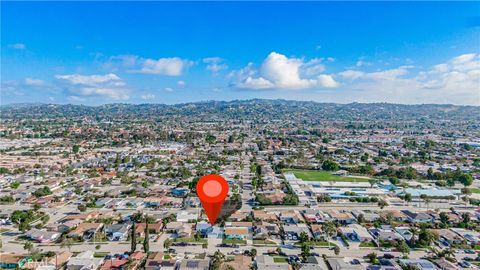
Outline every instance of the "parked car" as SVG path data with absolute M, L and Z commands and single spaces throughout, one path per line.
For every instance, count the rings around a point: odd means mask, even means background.
M 237 249 L 235 250 L 234 250 L 228 253 L 231 255 L 239 255 L 243 253 L 239 250 Z
M 395 258 L 395 256 L 391 254 L 387 253 L 383 255 L 383 258 L 387 259 L 391 259 Z

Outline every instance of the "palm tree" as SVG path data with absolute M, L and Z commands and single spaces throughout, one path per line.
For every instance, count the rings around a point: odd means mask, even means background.
M 62 241 L 60 246 L 62 247 L 60 248 L 64 248 L 67 247 L 69 251 L 70 251 L 72 244 L 73 246 L 73 241 L 69 238 L 64 238 Z
M 419 233 L 418 229 L 415 227 L 410 227 L 410 229 L 409 230 L 412 235 L 411 239 L 410 240 L 410 245 L 413 246 L 415 245 L 415 238 Z
M 337 231 L 336 226 L 333 222 L 325 222 L 323 226 L 323 230 L 326 236 L 329 248 L 330 248 L 330 243 L 329 239 L 335 235 Z

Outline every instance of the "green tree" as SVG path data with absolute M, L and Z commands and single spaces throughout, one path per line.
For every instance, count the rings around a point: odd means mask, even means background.
M 410 253 L 410 249 L 408 245 L 404 242 L 406 241 L 398 241 L 396 245 L 396 249 L 400 252 L 405 255 Z
M 473 182 L 473 176 L 469 174 L 464 173 L 462 174 L 458 177 L 458 181 L 466 187 L 471 185 Z
M 257 250 L 254 248 L 252 248 L 250 252 L 250 256 L 253 258 L 255 258 L 257 254 Z
M 388 206 L 388 203 L 384 200 L 379 200 L 378 202 L 378 206 L 382 209 L 387 206 Z
M 148 220 L 149 219 L 145 218 L 145 228 L 144 235 L 143 248 L 145 253 L 148 253 L 149 251 L 149 233 Z
M 330 221 L 326 221 L 328 222 L 325 222 L 322 228 L 326 236 L 329 248 L 330 248 L 330 243 L 329 239 L 337 234 L 337 229 L 334 223 Z
M 409 230 L 412 236 L 411 235 L 410 241 L 410 245 L 414 246 L 415 245 L 416 237 L 418 236 L 419 232 L 417 228 L 412 226 Z
M 75 144 L 75 145 L 72 146 L 72 151 L 75 155 L 76 154 L 79 152 L 80 148 L 80 146 Z
M 301 247 L 302 253 L 301 252 L 302 260 L 304 261 L 308 260 L 307 259 L 310 255 L 310 248 L 306 243 L 302 243 Z
M 79 204 L 77 208 L 78 208 L 79 211 L 84 212 L 88 209 L 87 208 L 85 204 Z
M 19 181 L 15 181 L 10 184 L 10 188 L 15 189 L 16 189 L 20 186 L 20 182 Z
M 370 253 L 366 255 L 368 259 L 371 264 L 375 264 L 378 258 L 377 254 L 375 252 L 371 252 L 373 253 Z
M 302 244 L 308 241 L 308 234 L 305 232 L 301 232 L 299 238 L 301 244 L 302 242 Z
M 326 171 L 337 171 L 339 168 L 339 166 L 335 161 L 328 159 L 329 160 L 325 160 L 322 164 L 322 169 Z
M 441 223 L 445 225 L 447 225 L 449 222 L 449 218 L 448 213 L 444 212 L 440 212 L 439 216 L 440 218 Z
M 136 237 L 136 224 L 134 220 L 133 221 L 131 228 L 131 251 L 132 253 L 136 251 L 137 240 Z
M 33 245 L 32 242 L 28 241 L 26 241 L 23 247 L 23 248 L 29 252 L 29 254 L 31 253 L 33 249 Z
M 216 270 L 220 269 L 221 264 L 222 264 L 225 259 L 225 255 L 219 250 L 215 251 L 215 252 L 211 262 L 211 269 Z

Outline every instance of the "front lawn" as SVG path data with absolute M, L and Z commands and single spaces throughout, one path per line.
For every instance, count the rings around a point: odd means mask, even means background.
M 182 242 L 189 243 L 206 243 L 207 241 L 207 239 L 199 238 L 197 241 L 195 238 L 191 237 L 186 237 L 182 238 L 176 238 L 175 237 L 174 242 L 180 243 Z
M 253 244 L 256 245 L 271 245 L 275 246 L 277 245 L 276 243 L 272 241 L 267 239 L 268 240 L 253 240 Z
M 363 242 L 358 246 L 361 247 L 370 247 L 374 248 L 372 247 L 377 247 L 377 244 L 375 242 L 371 241 L 369 242 Z
M 95 258 L 102 258 L 110 254 L 109 252 L 95 252 L 94 255 Z
M 315 240 L 311 241 L 307 241 L 306 244 L 310 246 L 325 247 L 329 247 L 329 242 L 321 240 Z M 330 247 L 333 247 L 338 246 L 335 243 L 330 242 Z M 300 242 L 296 242 L 298 243 L 295 243 L 295 246 L 301 246 Z
M 275 263 L 288 263 L 288 259 L 285 257 L 274 257 L 273 260 Z
M 246 240 L 240 239 L 226 239 L 226 238 L 222 240 L 222 243 L 225 244 L 231 244 L 246 245 Z
M 287 170 L 284 172 L 292 172 L 296 177 L 301 179 L 305 181 L 322 181 L 343 182 L 368 182 L 369 178 L 350 177 L 334 175 L 330 172 L 317 170 Z

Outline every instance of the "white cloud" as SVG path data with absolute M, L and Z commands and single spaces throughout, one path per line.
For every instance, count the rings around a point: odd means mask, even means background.
M 153 94 L 144 94 L 146 95 L 142 95 L 141 98 L 141 99 L 146 100 L 151 100 L 155 99 L 155 95 Z
M 247 77 L 247 78 L 237 85 L 237 87 L 241 88 L 250 89 L 267 89 L 275 87 L 275 85 L 271 82 L 261 77 L 257 78 Z
M 193 63 L 193 62 L 176 57 L 171 58 L 161 58 L 157 60 L 151 59 L 145 59 L 142 64 L 142 68 L 137 72 L 147 74 L 153 74 L 171 76 L 180 76 L 186 68 L 190 67 Z
M 178 82 L 177 80 L 177 85 L 181 87 L 185 86 L 186 85 L 185 81 L 181 80 L 179 80 Z
M 302 89 L 318 87 L 323 88 L 336 88 L 338 84 L 331 75 L 318 74 L 326 69 L 321 63 L 321 59 L 313 59 L 307 62 L 299 58 L 289 58 L 284 55 L 275 52 L 271 52 L 267 57 L 259 70 L 255 70 L 251 63 L 241 70 L 232 74 L 239 79 L 234 85 L 239 88 L 250 89 Z M 302 78 L 302 75 L 305 75 L 309 78 Z
M 81 96 L 85 97 L 90 96 L 102 96 L 110 98 L 116 100 L 125 100 L 129 99 L 128 90 L 125 86 L 125 82 L 119 77 L 116 74 L 111 73 L 104 75 L 82 75 L 78 74 L 64 75 L 56 75 L 55 77 L 60 80 L 66 82 L 68 91 L 73 95 L 70 96 Z
M 39 79 L 25 78 L 25 84 L 29 86 L 41 86 L 45 85 L 45 81 Z
M 219 57 L 208 57 L 210 58 L 205 58 L 203 59 L 203 63 L 207 64 L 207 65 L 206 69 L 216 73 L 220 71 L 228 68 L 228 66 L 224 63 L 224 59 L 223 59 Z
M 163 89 L 168 92 L 172 92 L 175 90 L 173 88 L 167 87 Z
M 115 86 L 122 86 L 126 84 L 115 74 L 111 73 L 104 75 L 81 75 L 77 74 L 65 75 L 56 75 L 55 77 L 58 79 L 65 80 L 71 83 L 71 84 L 80 85 L 89 85 L 91 86 L 106 83 L 111 84 Z
M 411 66 L 401 66 L 397 68 L 372 72 L 368 72 L 353 70 L 348 70 L 338 73 L 339 78 L 345 79 L 344 88 L 348 90 L 362 91 L 361 95 L 357 92 L 358 99 L 355 101 L 368 102 L 377 102 L 382 101 L 386 102 L 407 103 L 442 103 L 465 104 L 480 105 L 480 56 L 477 54 L 465 54 L 453 58 L 447 62 L 437 64 L 428 69 L 418 70 L 414 73 L 415 67 Z
M 22 50 L 26 49 L 26 45 L 22 43 L 17 43 L 13 44 L 9 44 L 8 47 L 13 49 Z
M 126 54 L 127 55 L 120 55 L 112 56 L 105 60 L 103 57 L 97 57 L 97 61 L 100 62 L 100 66 L 105 70 L 112 72 L 116 72 L 122 70 L 133 73 L 152 74 L 170 76 L 181 76 L 185 70 L 195 63 L 186 59 L 182 59 L 178 57 L 164 58 L 155 59 L 143 58 L 139 56 Z

